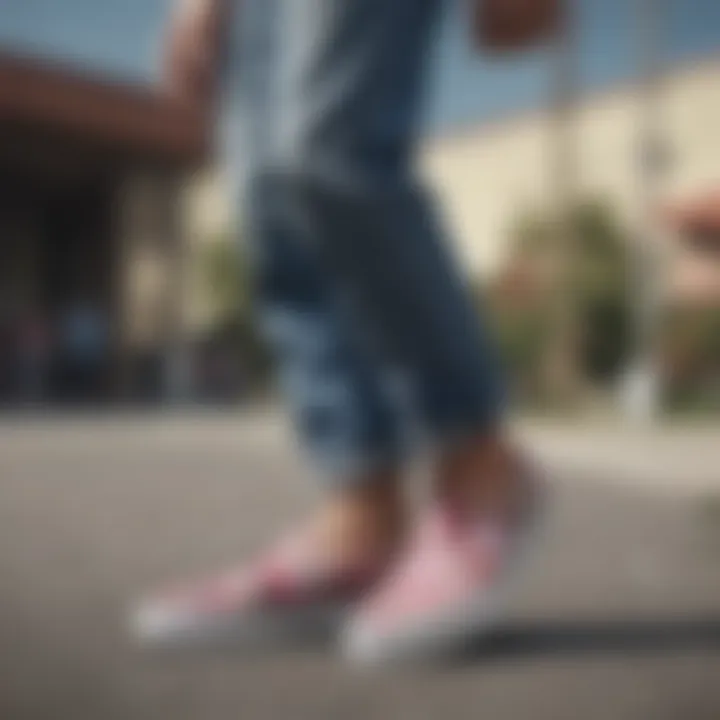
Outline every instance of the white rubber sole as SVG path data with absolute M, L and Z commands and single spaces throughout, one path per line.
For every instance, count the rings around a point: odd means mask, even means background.
M 461 648 L 470 638 L 475 639 L 491 631 L 497 624 L 499 618 L 497 610 L 500 604 L 486 597 L 465 606 L 448 609 L 440 615 L 423 619 L 422 623 L 397 628 L 394 632 L 378 634 L 357 624 L 350 623 L 342 639 L 343 653 L 348 660 L 359 665 L 371 665 L 432 659 Z
M 349 661 L 362 665 L 369 665 L 432 659 L 463 649 L 468 642 L 477 642 L 495 630 L 503 619 L 506 600 L 512 596 L 515 587 L 522 576 L 522 570 L 529 562 L 538 546 L 545 518 L 542 501 L 516 540 L 510 565 L 495 587 L 479 596 L 452 607 L 445 608 L 433 617 L 425 618 L 420 622 L 398 626 L 391 632 L 376 632 L 370 627 L 363 627 L 361 622 L 351 619 L 344 630 L 341 640 L 341 647 L 344 655 Z
M 134 642 L 143 649 L 151 651 L 216 650 L 258 650 L 275 648 L 313 640 L 324 640 L 335 633 L 346 616 L 347 607 L 339 604 L 324 604 L 289 610 L 285 608 L 267 609 L 244 615 L 194 616 L 151 605 L 142 606 L 130 615 L 129 633 Z

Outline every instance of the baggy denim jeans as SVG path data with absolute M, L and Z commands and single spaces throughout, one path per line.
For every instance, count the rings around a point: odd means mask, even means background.
M 496 355 L 444 238 L 430 198 L 416 178 L 414 159 L 428 66 L 443 4 L 442 0 L 243 0 L 231 56 L 230 92 L 239 97 L 245 126 L 242 154 L 247 166 L 243 215 L 255 268 L 257 296 L 262 325 L 276 354 L 281 382 L 303 442 L 333 483 L 353 483 L 402 461 L 413 446 L 403 428 L 409 406 L 425 440 L 436 445 L 492 429 L 500 422 L 505 396 Z

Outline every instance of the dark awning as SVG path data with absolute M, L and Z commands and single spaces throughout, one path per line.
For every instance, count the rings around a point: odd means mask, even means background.
M 81 143 L 119 155 L 127 155 L 181 167 L 196 165 L 207 156 L 211 143 L 212 111 L 203 113 L 171 101 L 149 86 L 127 83 L 59 65 L 55 62 L 0 52 L 0 133 L 4 145 L 16 133 L 26 138 L 51 136 L 57 142 Z

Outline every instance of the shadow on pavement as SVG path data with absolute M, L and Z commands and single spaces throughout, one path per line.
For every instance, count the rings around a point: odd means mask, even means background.
M 510 624 L 483 638 L 472 639 L 452 658 L 458 662 L 492 661 L 502 659 L 518 659 L 554 655 L 576 655 L 599 654 L 662 653 L 701 649 L 720 653 L 720 616 L 687 619 L 660 619 L 593 621 L 529 621 Z
M 702 650 L 720 654 L 720 616 L 686 619 L 669 619 L 560 621 L 556 620 L 519 621 L 505 625 L 489 635 L 467 639 L 460 649 L 449 650 L 434 657 L 435 660 L 453 665 L 498 662 L 506 660 L 542 660 L 554 656 L 586 656 L 604 654 L 672 654 L 688 650 Z M 293 637 L 269 638 L 253 643 L 232 637 L 188 646 L 160 649 L 149 654 L 169 658 L 194 660 L 212 657 L 253 657 L 291 653 L 336 653 L 335 633 L 337 626 L 333 627 L 316 625 L 294 633 Z

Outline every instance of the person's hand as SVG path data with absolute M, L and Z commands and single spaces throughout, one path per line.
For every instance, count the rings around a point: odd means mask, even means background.
M 224 0 L 176 0 L 163 48 L 162 82 L 164 90 L 174 98 L 184 103 L 195 106 L 203 104 L 210 99 L 215 84 L 221 47 L 222 34 L 227 16 L 228 3 Z
M 479 47 L 493 51 L 509 51 L 526 49 L 547 40 L 560 30 L 567 0 L 471 0 L 474 4 L 474 34 Z

